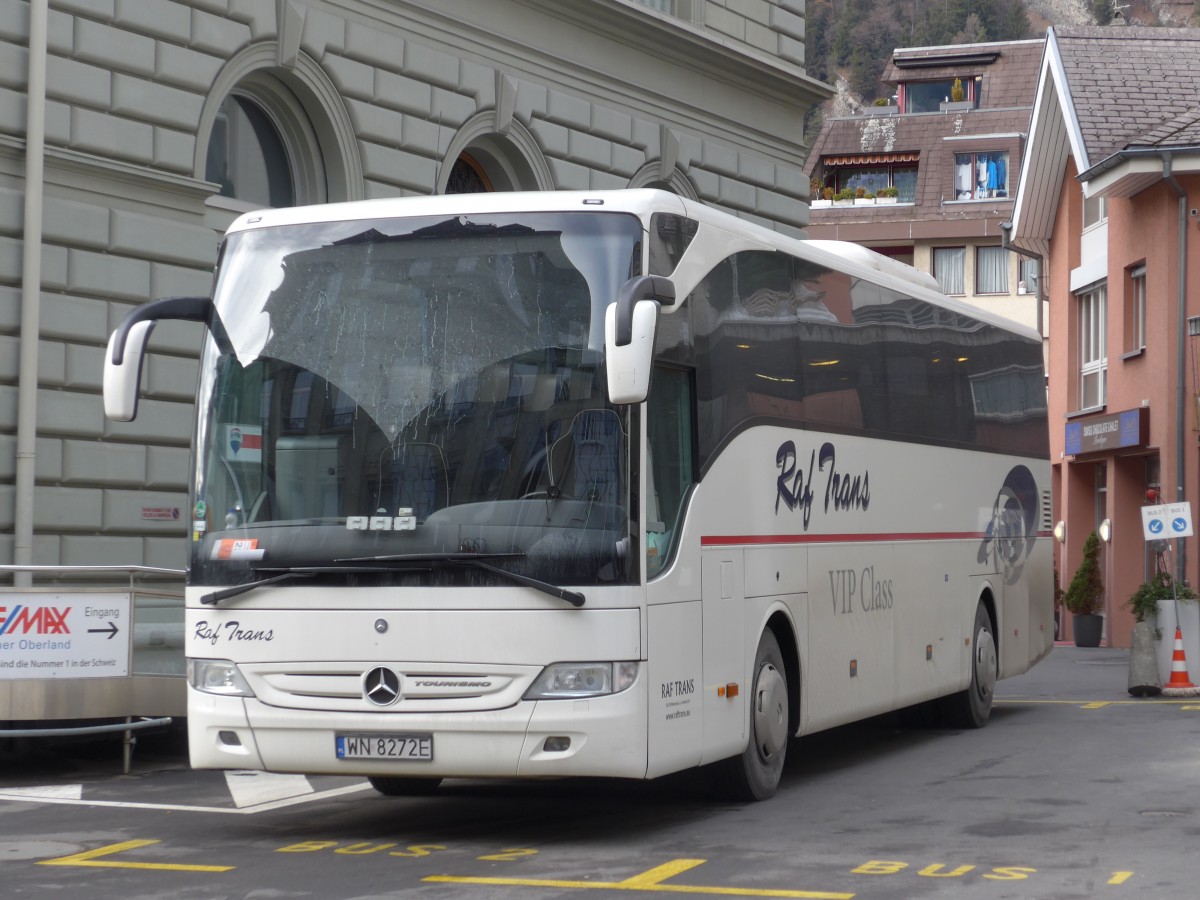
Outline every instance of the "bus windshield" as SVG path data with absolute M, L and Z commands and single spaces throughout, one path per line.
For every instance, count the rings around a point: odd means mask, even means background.
M 212 584 L 245 582 L 248 569 L 345 565 L 347 561 L 399 557 L 416 562 L 466 554 L 489 557 L 493 565 L 555 584 L 623 583 L 633 576 L 628 551 L 631 520 L 629 414 L 607 403 L 603 370 L 603 316 L 623 282 L 640 271 L 642 227 L 632 215 L 584 213 L 521 213 L 345 221 L 260 228 L 232 233 L 223 248 L 214 295 L 215 315 L 201 365 L 191 562 L 192 580 Z M 485 578 L 478 569 L 429 567 L 427 578 Z

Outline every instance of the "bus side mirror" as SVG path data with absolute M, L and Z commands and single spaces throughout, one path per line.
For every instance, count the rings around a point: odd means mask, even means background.
M 667 278 L 659 276 L 640 276 L 632 278 L 623 285 L 616 300 L 606 310 L 605 327 L 606 366 L 609 400 L 615 404 L 640 403 L 647 398 L 652 365 L 660 301 L 673 303 L 675 296 L 674 284 Z
M 176 297 L 158 300 L 136 308 L 127 315 L 110 337 L 105 355 L 103 379 L 103 395 L 106 416 L 116 421 L 132 421 L 136 416 L 140 379 L 146 344 L 157 321 L 165 319 L 181 319 L 208 323 L 212 304 L 209 297 Z

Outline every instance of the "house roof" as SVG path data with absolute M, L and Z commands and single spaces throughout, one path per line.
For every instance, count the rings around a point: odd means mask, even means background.
M 1186 28 L 1071 26 L 1048 30 L 1013 218 L 1013 244 L 1045 255 L 1069 158 L 1089 195 L 1129 196 L 1162 179 L 1162 151 L 1183 150 L 1191 157 L 1184 165 L 1200 165 L 1200 29 Z
M 896 49 L 881 78 L 884 83 L 894 85 L 904 82 L 927 81 L 943 81 L 957 77 L 982 77 L 979 108 L 1031 107 L 1043 45 L 1043 40 L 1022 41 Z
M 1042 40 L 896 49 L 884 77 L 885 82 L 944 81 L 952 77 L 979 77 L 979 105 L 975 109 L 898 115 L 881 113 L 870 107 L 862 116 L 826 119 L 806 161 L 805 172 L 811 176 L 834 166 L 918 162 L 917 190 L 913 205 L 817 209 L 810 212 L 809 234 L 879 242 L 943 236 L 1000 236 L 999 224 L 1011 217 L 1013 200 L 1001 198 L 983 201 L 955 202 L 953 169 L 957 152 L 1008 152 L 1010 188 L 1016 188 L 1023 138 L 1028 126 L 1043 44 Z

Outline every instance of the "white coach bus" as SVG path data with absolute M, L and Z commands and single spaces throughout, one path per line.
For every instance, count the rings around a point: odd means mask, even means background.
M 614 776 L 642 779 L 706 765 L 725 794 L 756 800 L 776 791 L 790 738 L 914 704 L 929 704 L 957 727 L 985 724 L 997 679 L 1023 672 L 1051 650 L 1053 629 L 1047 430 L 1041 343 L 1036 334 L 942 296 L 932 278 L 851 243 L 794 240 L 662 191 L 482 193 L 267 210 L 240 217 L 222 242 L 212 298 L 167 298 L 132 310 L 108 342 L 104 388 L 108 416 L 133 419 L 145 344 L 156 319 L 189 319 L 207 324 L 198 391 L 186 608 L 189 748 L 193 767 L 363 775 L 383 794 L 429 793 L 446 777 Z

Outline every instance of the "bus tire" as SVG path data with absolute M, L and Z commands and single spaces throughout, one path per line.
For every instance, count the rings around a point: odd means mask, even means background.
M 743 754 L 714 764 L 714 784 L 720 794 L 728 799 L 742 801 L 765 800 L 774 794 L 780 782 L 790 734 L 788 684 L 783 656 L 773 632 L 768 629 L 763 632 L 756 652 L 750 693 L 749 740 Z
M 945 725 L 955 728 L 981 728 L 987 723 L 992 706 L 997 675 L 997 647 L 991 619 L 982 600 L 977 606 L 972 634 L 972 656 L 970 684 L 966 690 L 945 698 L 943 710 Z
M 377 776 L 369 776 L 368 781 L 375 790 L 382 795 L 395 797 L 406 796 L 428 796 L 436 793 L 442 779 L 435 777 Z

